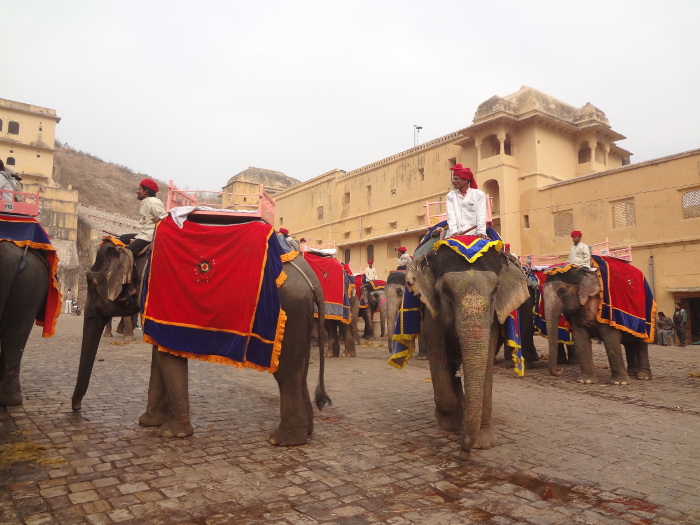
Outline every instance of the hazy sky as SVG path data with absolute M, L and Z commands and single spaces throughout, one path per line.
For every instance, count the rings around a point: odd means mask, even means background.
M 277 170 L 304 181 L 336 168 L 349 171 L 413 147 L 415 125 L 421 125 L 419 144 L 471 125 L 477 105 L 495 95 L 506 96 L 525 84 L 577 107 L 590 102 L 605 112 L 613 129 L 629 138 L 617 143 L 633 153 L 633 163 L 700 147 L 700 29 L 700 2 L 695 0 L 483 1 L 356 0 L 352 1 L 148 1 L 1 0 L 2 36 L 0 43 L 0 97 L 55 109 L 62 120 L 57 127 L 57 138 L 75 148 L 190 189 L 219 189 L 232 176 L 250 166 Z

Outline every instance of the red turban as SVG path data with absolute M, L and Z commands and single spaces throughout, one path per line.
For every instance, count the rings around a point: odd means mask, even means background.
M 289 234 L 289 230 L 285 228 L 280 228 L 279 231 L 279 233 L 284 235 Z
M 582 237 L 582 232 L 577 230 L 575 230 L 571 232 L 571 237 Z
M 374 261 L 372 260 L 368 260 L 367 263 L 371 265 L 371 263 L 372 265 Z
M 470 182 L 470 187 L 476 189 L 478 187 L 472 171 L 468 168 L 463 167 L 461 164 L 457 164 L 449 169 L 453 171 L 453 175 L 455 175 L 462 179 L 469 180 Z
M 398 246 L 397 251 L 402 252 L 406 252 L 407 250 L 407 248 L 405 247 L 399 247 Z
M 160 190 L 159 189 L 158 185 L 154 180 L 150 179 L 143 179 L 139 184 L 139 185 L 152 190 L 156 193 Z

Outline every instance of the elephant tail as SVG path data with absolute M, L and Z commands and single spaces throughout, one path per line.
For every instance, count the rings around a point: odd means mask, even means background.
M 312 286 L 314 294 L 314 301 L 316 305 L 318 313 L 319 362 L 319 378 L 318 385 L 315 392 L 315 403 L 318 409 L 322 410 L 325 405 L 332 405 L 332 401 L 325 391 L 324 377 L 325 357 L 324 349 L 327 341 L 327 333 L 325 329 L 325 303 L 320 282 Z

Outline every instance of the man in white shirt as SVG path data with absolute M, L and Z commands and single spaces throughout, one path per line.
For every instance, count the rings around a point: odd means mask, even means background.
M 581 242 L 582 236 L 582 232 L 577 230 L 571 232 L 572 239 L 574 244 L 571 248 L 567 262 L 587 269 L 590 268 L 590 250 L 588 246 Z
M 140 183 L 136 194 L 137 199 L 141 201 L 140 212 L 140 216 L 138 224 L 139 231 L 135 234 L 122 235 L 119 239 L 127 244 L 127 248 L 132 251 L 135 257 L 139 253 L 152 242 L 156 223 L 165 218 L 167 214 L 163 202 L 155 196 L 159 189 L 157 183 L 151 179 L 143 179 Z
M 368 281 L 378 280 L 378 275 L 376 269 L 373 268 L 373 260 L 368 260 L 367 263 L 368 263 L 368 267 L 364 270 L 365 279 L 366 283 Z
M 444 236 L 449 237 L 460 235 L 472 235 L 487 238 L 486 231 L 486 196 L 484 192 L 478 189 L 474 176 L 470 169 L 464 167 L 459 163 L 449 169 L 453 172 L 452 183 L 454 189 L 447 194 L 446 205 L 448 228 Z

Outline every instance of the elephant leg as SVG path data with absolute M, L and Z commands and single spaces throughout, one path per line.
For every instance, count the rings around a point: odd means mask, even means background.
M 123 334 L 123 341 L 134 341 L 135 339 L 133 330 L 134 330 L 133 316 L 127 316 L 121 318 L 120 325 L 122 328 L 122 332 L 117 332 Z
M 14 315 L 17 311 L 11 313 L 6 325 L 14 327 L 12 331 L 6 330 L 1 342 L 2 377 L 0 375 L 0 406 L 17 406 L 22 405 L 22 398 L 20 378 L 21 362 L 25 346 L 33 325 L 33 319 L 23 320 Z
M 578 365 L 580 364 L 577 353 L 575 345 L 564 345 L 566 350 L 569 365 Z
M 337 322 L 330 320 L 326 320 L 325 324 L 327 336 L 327 341 L 328 345 L 325 351 L 325 357 L 338 357 L 340 348 L 338 339 Z
M 307 347 L 305 355 L 298 353 L 304 351 L 303 341 L 296 342 L 297 348 L 285 341 L 281 351 L 279 368 L 274 374 L 280 390 L 280 411 L 281 419 L 278 428 L 269 435 L 268 441 L 274 445 L 285 446 L 303 445 L 308 441 L 308 437 L 313 431 L 313 410 L 307 384 L 306 377 L 308 370 L 309 351 Z
M 455 362 L 449 362 L 445 341 L 444 329 L 439 321 L 432 319 L 430 315 L 425 315 L 419 341 L 421 348 L 429 349 L 430 358 L 429 362 L 434 395 L 436 419 L 440 427 L 449 431 L 459 431 L 461 427 L 463 414 L 463 392 L 460 378 L 455 377 L 458 366 Z
M 601 336 L 603 340 L 606 351 L 611 372 L 611 376 L 610 383 L 617 385 L 626 385 L 630 383 L 630 378 L 627 372 L 622 354 L 621 335 L 620 330 L 602 324 L 599 328 Z M 636 357 L 634 360 L 636 366 Z
M 102 337 L 107 338 L 113 337 L 112 330 L 112 321 L 111 317 L 105 326 L 104 325 L 104 330 L 102 336 Z
M 156 353 L 158 352 L 157 347 L 153 346 L 152 353 L 151 371 L 148 390 L 148 398 L 146 411 L 139 417 L 139 425 L 149 427 L 159 427 L 168 421 L 169 417 L 167 398 L 164 384 L 161 372 L 158 365 L 158 361 Z
M 475 442 L 472 448 L 483 449 L 490 449 L 498 444 L 495 435 L 492 419 L 493 379 L 493 359 L 487 359 L 483 396 L 481 425 Z M 497 323 L 495 323 L 491 333 L 490 346 L 490 354 L 495 356 L 499 329 Z M 507 355 L 511 353 L 508 346 L 504 346 Z
M 574 322 L 572 325 L 572 331 L 575 347 L 580 360 L 580 368 L 581 372 L 576 382 L 587 384 L 597 383 L 598 380 L 595 373 L 593 362 L 591 337 L 585 328 Z
M 156 350 L 155 355 L 162 379 L 169 413 L 167 421 L 158 428 L 158 435 L 165 438 L 177 437 L 182 438 L 192 435 L 194 430 L 190 420 L 189 394 L 188 387 L 188 363 L 186 358 Z
M 356 357 L 356 349 L 354 336 L 351 327 L 352 323 L 348 324 L 340 323 L 340 334 L 344 341 L 344 351 L 342 355 L 344 357 Z
M 652 376 L 648 353 L 648 344 L 640 340 L 636 340 L 625 344 L 625 351 L 627 359 L 627 370 L 630 377 L 635 377 L 640 380 L 651 380 Z
M 387 332 L 386 327 L 386 299 L 382 298 L 383 303 L 381 304 L 379 309 L 380 317 L 380 328 L 381 332 L 380 334 L 381 338 L 386 337 Z

